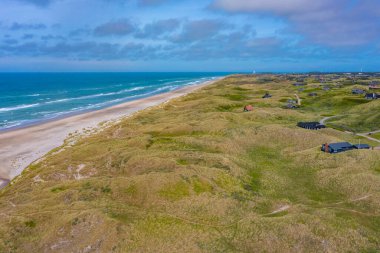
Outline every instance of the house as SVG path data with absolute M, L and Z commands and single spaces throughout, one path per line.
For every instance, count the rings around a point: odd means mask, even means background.
M 372 90 L 376 90 L 380 89 L 380 86 L 375 84 L 371 84 L 370 86 L 369 84 L 369 89 Z
M 314 97 L 318 96 L 318 94 L 314 92 L 310 93 L 309 92 L 308 96 L 313 97 Z
M 375 93 L 367 93 L 365 96 L 366 99 L 370 100 L 374 100 L 380 98 L 380 95 Z
M 296 104 L 292 103 L 288 103 L 285 107 L 285 108 L 290 109 L 297 109 L 298 107 Z
M 355 149 L 370 149 L 371 147 L 367 144 L 355 144 L 353 145 Z
M 268 93 L 267 93 L 261 98 L 271 98 L 273 96 L 271 95 Z
M 322 89 L 325 91 L 329 91 L 331 89 L 327 86 L 324 86 Z
M 296 125 L 299 127 L 307 129 L 316 130 L 324 128 L 326 128 L 326 126 L 322 124 L 321 124 L 318 122 L 300 122 Z
M 367 92 L 365 90 L 359 89 L 352 89 L 352 94 L 357 94 L 355 95 L 364 94 Z
M 328 153 L 338 153 L 348 151 L 354 149 L 354 146 L 351 144 L 347 142 L 343 142 L 339 143 L 333 143 L 329 144 L 327 143 L 322 145 L 321 150 L 322 151 Z
M 253 106 L 252 105 L 248 105 L 244 107 L 244 112 L 248 112 L 253 111 Z

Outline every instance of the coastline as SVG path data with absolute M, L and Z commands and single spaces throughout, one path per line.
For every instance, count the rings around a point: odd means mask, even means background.
M 99 110 L 84 113 L 62 118 L 8 131 L 0 132 L 0 189 L 4 187 L 14 178 L 21 174 L 23 170 L 35 161 L 41 158 L 55 148 L 62 146 L 70 134 L 84 131 L 89 129 L 100 129 L 99 123 L 114 123 L 123 118 L 150 107 L 159 105 L 170 100 L 190 93 L 198 89 L 216 82 L 224 77 L 198 84 L 183 87 L 173 91 L 159 94 L 153 96 L 127 102 Z

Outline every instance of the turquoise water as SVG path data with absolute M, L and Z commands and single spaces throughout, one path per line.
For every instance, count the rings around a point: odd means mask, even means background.
M 87 111 L 100 109 L 124 102 L 138 99 L 174 90 L 185 86 L 192 85 L 214 79 L 229 74 L 227 73 L 0 73 L 0 130 L 2 130 L 29 125 L 56 118 Z

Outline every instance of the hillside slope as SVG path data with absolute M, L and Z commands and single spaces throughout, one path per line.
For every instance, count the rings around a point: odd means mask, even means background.
M 233 76 L 184 97 L 139 113 L 97 134 L 83 138 L 73 145 L 67 145 L 50 153 L 44 160 L 32 165 L 17 179 L 0 193 L 0 252 L 258 252 L 374 252 L 380 250 L 380 151 L 360 150 L 333 155 L 322 153 L 319 149 L 322 143 L 336 141 L 357 141 L 356 137 L 331 129 L 311 131 L 295 127 L 298 121 L 319 120 L 324 113 L 323 109 L 307 109 L 312 105 L 305 97 L 305 107 L 300 110 L 283 109 L 283 101 L 293 97 L 294 89 L 288 81 L 275 77 L 263 83 L 255 77 Z M 245 113 L 241 109 L 251 103 L 255 111 Z M 274 96 L 270 100 L 260 98 L 267 90 Z

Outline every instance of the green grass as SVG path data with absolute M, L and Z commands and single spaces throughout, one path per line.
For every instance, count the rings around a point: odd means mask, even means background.
M 331 123 L 343 126 L 352 130 L 359 133 L 380 130 L 380 101 L 372 101 L 356 107 L 352 107 L 342 118 L 334 120 L 334 119 L 329 122 Z
M 170 200 L 179 200 L 185 197 L 189 196 L 189 186 L 187 182 L 184 182 L 182 181 L 171 185 L 167 185 L 162 188 L 159 192 L 159 195 Z
M 375 133 L 377 134 L 371 134 L 372 139 L 373 138 L 377 138 L 376 139 L 380 140 L 380 133 Z
M 370 150 L 355 150 L 335 155 L 322 153 L 319 149 L 322 143 L 340 141 L 358 142 L 359 138 L 341 131 L 330 129 L 311 131 L 295 127 L 298 121 L 318 120 L 327 115 L 345 115 L 330 121 L 334 124 L 361 130 L 378 125 L 378 101 L 367 102 L 350 94 L 351 85 L 325 92 L 320 90 L 318 84 L 308 84 L 307 91 L 301 92 L 303 103 L 299 110 L 281 109 L 288 99 L 294 99 L 295 88 L 290 77 L 268 75 L 264 76 L 232 76 L 184 97 L 178 98 L 160 107 L 142 111 L 99 133 L 86 137 L 56 153 L 50 153 L 46 158 L 31 166 L 11 185 L 0 192 L 0 252 L 84 252 L 90 246 L 93 251 L 106 252 L 258 252 L 352 252 L 375 252 L 380 250 L 379 202 L 380 176 L 380 152 Z M 306 93 L 315 89 L 320 94 L 317 98 L 308 97 Z M 254 112 L 244 113 L 243 106 L 253 104 Z M 274 96 L 265 100 L 260 97 L 267 91 Z M 75 174 L 78 166 L 83 179 L 77 180 Z M 43 180 L 37 182 L 32 179 L 37 176 Z

